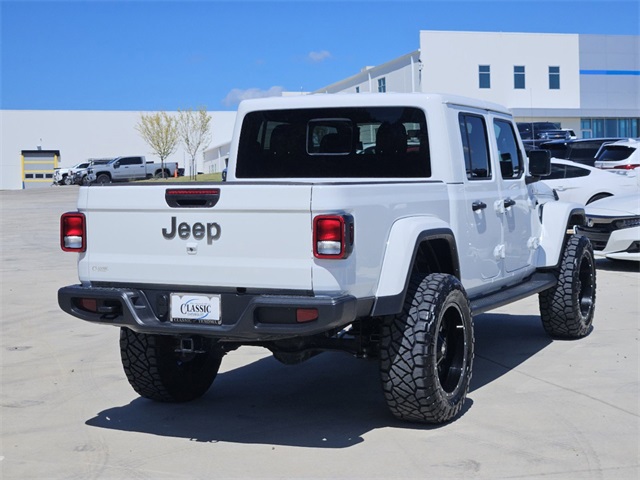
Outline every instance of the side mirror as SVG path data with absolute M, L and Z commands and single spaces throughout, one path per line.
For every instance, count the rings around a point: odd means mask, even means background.
M 113 165 L 113 168 L 117 168 L 116 169 L 120 167 L 120 165 L 119 160 L 117 163 L 116 161 Z
M 529 151 L 528 155 L 529 161 L 529 174 L 536 177 L 547 176 L 551 173 L 550 151 L 546 150 L 536 149 Z

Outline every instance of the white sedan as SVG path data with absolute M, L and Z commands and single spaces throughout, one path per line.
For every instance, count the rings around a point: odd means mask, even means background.
M 640 195 L 632 193 L 632 195 L 616 196 L 599 200 L 587 206 L 585 210 L 587 221 L 585 226 L 577 227 L 578 231 L 589 238 L 593 246 L 595 255 L 611 259 L 640 261 Z
M 566 160 L 551 158 L 551 174 L 542 179 L 545 183 L 556 191 L 560 200 L 579 203 L 585 205 L 589 204 L 597 200 L 614 195 L 621 195 L 635 193 L 640 195 L 640 185 L 637 171 L 617 170 L 604 170 Z

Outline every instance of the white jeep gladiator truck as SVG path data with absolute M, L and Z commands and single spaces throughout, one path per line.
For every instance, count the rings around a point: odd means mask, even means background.
M 591 332 L 595 305 L 595 262 L 588 238 L 570 233 L 585 220 L 582 207 L 537 194 L 550 165 L 548 151 L 531 151 L 528 162 L 512 116 L 502 106 L 459 97 L 425 94 L 358 94 L 350 95 L 317 95 L 244 101 L 239 107 L 225 183 L 117 185 L 80 188 L 77 211 L 61 216 L 62 250 L 78 252 L 79 284 L 60 288 L 57 301 L 64 311 L 86 321 L 121 327 L 120 348 L 124 370 L 132 387 L 143 397 L 166 402 L 190 401 L 201 396 L 211 387 L 224 354 L 243 345 L 264 346 L 283 364 L 296 364 L 324 350 L 339 350 L 363 357 L 379 357 L 383 394 L 392 413 L 400 419 L 438 424 L 454 418 L 461 409 L 469 388 L 474 352 L 473 316 L 538 293 L 542 326 L 552 337 L 579 338 Z

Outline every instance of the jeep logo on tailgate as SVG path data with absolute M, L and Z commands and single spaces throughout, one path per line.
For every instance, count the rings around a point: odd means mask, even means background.
M 188 239 L 193 235 L 193 239 L 200 240 L 206 237 L 207 241 L 207 244 L 212 244 L 213 241 L 219 239 L 221 234 L 221 226 L 215 222 L 206 224 L 198 222 L 191 226 L 187 223 L 183 222 L 177 225 L 177 220 L 175 216 L 171 216 L 171 225 L 169 229 L 165 228 L 162 229 L 162 234 L 165 239 L 170 240 L 174 238 L 177 234 L 179 238 L 184 240 Z

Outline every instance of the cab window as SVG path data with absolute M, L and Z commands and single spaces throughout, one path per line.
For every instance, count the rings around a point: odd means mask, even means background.
M 475 180 L 490 179 L 492 176 L 488 145 L 488 139 L 485 121 L 482 116 L 463 113 L 459 113 L 459 123 L 464 156 L 466 173 L 469 180 Z
M 494 131 L 496 139 L 498 151 L 498 159 L 500 167 L 500 172 L 503 179 L 512 179 L 519 178 L 523 173 L 523 161 L 522 154 L 518 146 L 512 123 L 508 121 L 499 119 L 494 119 Z

